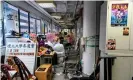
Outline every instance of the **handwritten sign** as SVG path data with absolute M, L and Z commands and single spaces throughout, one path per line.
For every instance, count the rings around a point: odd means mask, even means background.
M 34 43 L 19 43 L 9 42 L 11 43 L 7 43 L 6 48 L 6 58 L 4 59 L 6 59 L 10 56 L 17 56 L 22 62 L 23 60 L 23 62 L 32 74 L 34 73 L 35 60 L 36 48 L 36 44 Z

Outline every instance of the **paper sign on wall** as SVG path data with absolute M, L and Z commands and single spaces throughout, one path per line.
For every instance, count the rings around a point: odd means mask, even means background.
M 86 38 L 86 47 L 99 47 L 99 36 L 97 35 L 93 36 L 90 36 Z
M 129 27 L 124 27 L 123 30 L 123 34 L 124 36 L 128 36 L 129 34 Z
M 116 48 L 116 40 L 114 39 L 108 39 L 107 45 L 107 49 L 110 50 L 115 50 Z
M 6 56 L 5 54 L 6 57 L 5 62 L 6 60 L 9 56 L 17 56 L 22 62 L 23 60 L 23 62 L 31 73 L 32 75 L 34 72 L 35 60 L 36 48 L 36 44 L 34 43 L 17 43 L 11 42 L 7 44 L 6 47 Z

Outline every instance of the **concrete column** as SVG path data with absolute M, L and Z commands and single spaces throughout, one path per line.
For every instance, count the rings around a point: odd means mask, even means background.
M 83 37 L 95 36 L 96 34 L 96 2 L 94 1 L 84 1 L 84 5 L 83 16 Z M 94 69 L 95 59 L 95 47 L 86 47 L 85 51 L 83 53 L 83 73 L 89 75 L 91 75 Z

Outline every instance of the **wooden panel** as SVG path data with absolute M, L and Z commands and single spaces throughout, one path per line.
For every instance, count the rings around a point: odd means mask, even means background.
M 50 64 L 44 64 L 40 66 L 35 72 L 35 76 L 36 76 L 38 80 L 52 80 L 52 65 Z M 39 68 L 45 68 L 45 70 L 43 71 L 38 71 Z

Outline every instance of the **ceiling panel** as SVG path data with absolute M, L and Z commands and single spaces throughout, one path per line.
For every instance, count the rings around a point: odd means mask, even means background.
M 75 13 L 75 11 L 79 10 L 81 7 L 79 4 L 77 5 L 77 1 L 54 1 L 54 2 L 56 6 L 55 8 L 46 8 L 44 9 L 52 15 L 55 16 L 61 16 L 61 19 L 55 19 L 58 21 L 62 21 L 66 24 L 62 25 L 64 24 L 60 24 L 67 28 L 70 27 L 68 28 L 73 28 L 71 27 L 75 24 L 72 23 L 73 17 L 73 16 Z M 77 10 L 74 9 L 76 9 L 76 5 L 77 6 Z
M 56 7 L 57 12 L 66 12 L 66 5 L 64 4 L 58 4 Z

